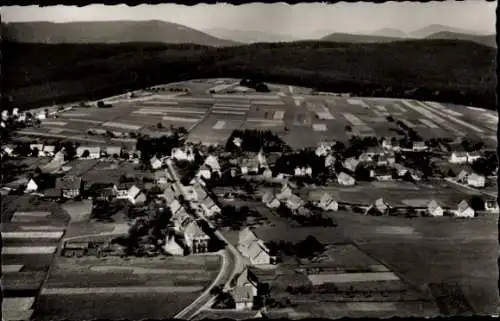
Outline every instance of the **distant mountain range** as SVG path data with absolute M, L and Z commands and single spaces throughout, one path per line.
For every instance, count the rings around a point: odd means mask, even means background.
M 213 29 L 206 29 L 202 30 L 202 31 L 215 37 L 228 40 L 247 44 L 251 43 L 255 43 L 262 42 L 260 43 L 279 42 L 289 42 L 301 40 L 300 38 L 289 35 L 277 34 L 258 31 L 252 31 L 238 30 L 219 28 L 215 28 Z
M 46 43 L 50 44 L 61 43 L 132 43 L 130 42 L 189 43 L 213 46 L 227 46 L 238 45 L 233 41 L 221 39 L 194 29 L 179 24 L 156 20 L 148 21 L 129 21 L 75 22 L 63 23 L 41 22 L 8 23 L 2 25 L 2 38 L 23 43 Z
M 245 44 L 259 42 L 290 42 L 302 40 L 316 40 L 353 43 L 383 43 L 411 39 L 453 39 L 470 41 L 496 48 L 496 35 L 483 35 L 466 30 L 435 24 L 409 33 L 393 28 L 386 28 L 370 33 L 360 34 L 342 33 L 323 31 L 310 32 L 308 36 L 297 37 L 287 35 L 256 31 L 235 30 L 220 28 L 200 31 L 180 24 L 156 20 L 148 21 L 116 21 L 55 23 L 49 22 L 30 22 L 2 24 L 2 38 L 17 42 L 26 43 L 129 43 L 133 42 L 142 43 L 148 42 L 155 43 L 189 43 L 219 47 Z

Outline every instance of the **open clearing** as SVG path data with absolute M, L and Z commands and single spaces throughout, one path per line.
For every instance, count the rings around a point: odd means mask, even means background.
M 86 294 L 84 295 L 97 294 L 112 294 L 135 293 L 174 293 L 195 292 L 200 291 L 204 288 L 200 286 L 149 286 L 145 287 L 118 287 L 78 288 L 46 288 L 42 290 L 41 295 L 52 295 L 56 294 L 61 295 L 79 295 Z
M 377 273 L 370 272 L 372 273 L 343 273 L 327 274 L 329 273 L 309 275 L 308 277 L 314 286 L 315 285 L 330 283 L 349 283 L 360 282 L 381 281 L 385 281 L 400 280 L 394 273 L 390 272 L 375 272 Z

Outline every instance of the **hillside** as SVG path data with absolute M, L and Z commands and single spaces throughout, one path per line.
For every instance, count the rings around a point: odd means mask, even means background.
M 207 29 L 202 31 L 218 38 L 247 44 L 261 42 L 287 42 L 296 41 L 300 39 L 298 39 L 289 35 L 274 34 L 272 33 L 256 31 L 246 30 L 237 30 L 217 28 L 218 29 Z
M 343 43 L 384 43 L 397 41 L 401 40 L 400 38 L 390 37 L 371 35 L 351 34 L 343 33 L 333 33 L 328 35 L 321 38 L 320 41 L 325 41 Z
M 444 32 L 439 32 L 428 36 L 427 39 L 448 39 L 459 40 L 470 41 L 490 47 L 497 48 L 496 35 L 476 35 L 464 34 L 452 32 L 448 32 L 442 31 Z
M 51 45 L 3 43 L 4 71 L 3 78 L 4 94 L 12 96 L 15 105 L 24 108 L 40 104 L 87 99 L 96 99 L 156 84 L 199 78 L 222 77 L 238 78 L 245 77 L 257 77 L 264 81 L 316 88 L 321 91 L 351 92 L 355 95 L 398 97 L 444 101 L 460 104 L 495 108 L 496 78 L 495 69 L 496 49 L 465 41 L 437 40 L 413 40 L 378 44 L 353 44 L 309 41 L 275 44 L 256 44 L 234 47 L 217 48 L 194 45 L 136 44 L 68 45 Z
M 413 38 L 426 38 L 433 34 L 444 32 L 463 34 L 470 35 L 476 34 L 475 33 L 469 30 L 452 27 L 438 24 L 433 24 L 409 33 L 409 36 Z
M 191 43 L 212 46 L 225 46 L 234 45 L 234 42 L 217 38 L 197 30 L 178 24 L 162 21 L 153 20 L 149 21 L 106 21 L 55 23 L 49 22 L 35 22 L 9 23 L 2 26 L 4 39 L 22 43 L 44 43 L 49 44 L 72 43 L 127 43 L 132 42 L 136 43 L 140 42 L 149 43 Z
M 373 36 L 387 37 L 398 38 L 407 38 L 408 36 L 406 33 L 398 29 L 390 28 L 385 28 L 381 29 L 370 34 Z

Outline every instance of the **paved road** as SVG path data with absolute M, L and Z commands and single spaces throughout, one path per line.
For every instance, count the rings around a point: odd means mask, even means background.
M 244 269 L 245 265 L 240 253 L 236 249 L 219 231 L 214 231 L 216 236 L 227 244 L 226 248 L 222 251 L 223 263 L 220 272 L 212 284 L 192 303 L 173 318 L 188 320 L 192 318 L 205 308 L 209 307 L 212 304 L 215 297 L 209 293 L 214 286 L 221 284 L 225 290 L 229 289 L 231 280 Z M 178 188 L 178 189 L 186 198 L 185 192 L 178 176 L 172 164 L 171 158 L 166 160 L 167 167 Z M 214 228 L 213 224 L 204 217 L 202 217 L 210 227 Z

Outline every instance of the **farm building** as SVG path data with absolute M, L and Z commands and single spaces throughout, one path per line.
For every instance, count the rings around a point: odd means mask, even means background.
M 130 203 L 136 205 L 140 205 L 144 204 L 146 200 L 146 195 L 135 185 L 131 187 L 130 188 L 127 193 L 127 198 Z
M 279 200 L 285 199 L 291 196 L 292 194 L 292 190 L 289 184 L 285 183 L 282 187 L 280 191 L 276 196 Z
M 349 175 L 343 172 L 342 172 L 338 174 L 337 178 L 338 182 L 340 185 L 351 186 L 355 184 L 355 179 Z
M 474 217 L 475 213 L 475 211 L 470 207 L 469 203 L 465 200 L 464 200 L 460 202 L 457 207 L 457 210 L 454 211 L 455 216 L 459 217 L 463 217 L 470 218 Z
M 214 202 L 212 198 L 208 197 L 204 199 L 201 205 L 204 210 L 205 215 L 208 217 L 210 217 L 214 215 L 222 213 L 221 212 L 221 210 L 219 206 Z
M 240 253 L 249 260 L 252 265 L 271 264 L 272 258 L 269 253 L 269 249 L 265 245 L 262 240 L 258 239 L 254 233 L 247 228 L 246 228 L 239 232 L 239 238 L 237 248 Z
M 204 164 L 202 165 L 201 165 L 196 175 L 199 179 L 200 177 L 206 180 L 208 180 L 211 178 L 212 172 L 211 168 L 208 165 Z
M 333 197 L 330 193 L 325 192 L 321 198 L 318 204 L 318 207 L 326 211 L 337 211 L 338 209 L 338 203 Z
M 354 172 L 360 161 L 353 157 L 351 157 L 344 160 L 343 165 L 344 168 L 350 171 Z
M 1 148 L 2 155 L 13 156 L 13 152 L 14 150 L 11 146 L 5 145 L 4 144 Z
M 472 163 L 481 158 L 481 154 L 478 152 L 471 152 L 467 153 L 467 161 L 468 163 Z
M 499 212 L 499 208 L 498 203 L 496 200 L 487 200 L 485 203 L 485 210 L 488 212 L 493 213 L 497 213 Z
M 452 152 L 449 159 L 449 163 L 456 164 L 463 164 L 467 163 L 467 154 L 466 152 L 462 152 L 454 151 L 456 152 Z
M 101 148 L 99 147 L 79 146 L 76 150 L 76 154 L 78 158 L 89 159 L 99 159 L 101 155 Z M 88 155 L 85 155 L 86 154 L 88 150 Z
M 24 192 L 26 193 L 30 193 L 34 192 L 38 190 L 38 185 L 33 178 L 31 178 L 26 185 Z
M 443 216 L 444 212 L 441 206 L 439 206 L 437 202 L 435 200 L 431 200 L 428 205 L 428 209 L 427 207 L 428 213 L 429 215 L 434 217 Z
M 475 187 L 480 188 L 485 186 L 485 177 L 481 175 L 479 175 L 475 173 L 471 173 L 467 178 L 467 185 Z
M 175 239 L 174 235 L 167 235 L 163 249 L 167 254 L 174 256 L 180 256 L 184 255 L 184 249 Z
M 285 203 L 286 207 L 293 211 L 294 212 L 299 211 L 297 210 L 305 204 L 305 203 L 300 197 L 294 194 L 293 194 L 288 197 L 287 198 Z
M 208 247 L 210 238 L 207 234 L 205 234 L 196 221 L 192 220 L 182 229 L 184 235 L 185 243 L 188 247 L 191 253 L 204 253 L 208 251 Z
M 294 172 L 294 176 L 298 177 L 311 176 L 312 174 L 312 168 L 309 166 L 305 166 L 303 167 L 299 167 L 295 168 Z
M 187 161 L 191 162 L 195 160 L 194 152 L 193 151 L 192 147 L 188 146 L 189 147 L 181 147 L 173 148 L 171 152 L 171 157 L 176 160 L 179 161 Z
M 427 149 L 428 148 L 425 143 L 426 142 L 421 141 L 417 141 L 412 143 L 412 150 L 415 151 L 423 151 Z
M 30 149 L 32 152 L 36 150 L 38 151 L 38 154 L 34 156 L 43 157 L 45 156 L 43 152 L 43 144 L 30 144 Z
M 248 158 L 242 160 L 240 168 L 241 172 L 243 175 L 250 174 L 257 174 L 259 171 L 259 163 L 257 159 L 255 158 Z
M 233 298 L 236 306 L 236 310 L 251 310 L 253 307 L 254 298 L 253 293 L 253 287 L 250 285 L 247 285 L 243 286 L 237 286 L 232 290 L 231 291 L 231 295 Z
M 163 163 L 162 161 L 155 156 L 151 158 L 150 161 L 151 168 L 154 170 L 160 169 L 162 167 Z
M 63 197 L 66 198 L 74 198 L 80 196 L 83 185 L 82 177 L 67 175 L 69 176 L 60 177 L 56 179 L 56 189 L 60 190 Z

